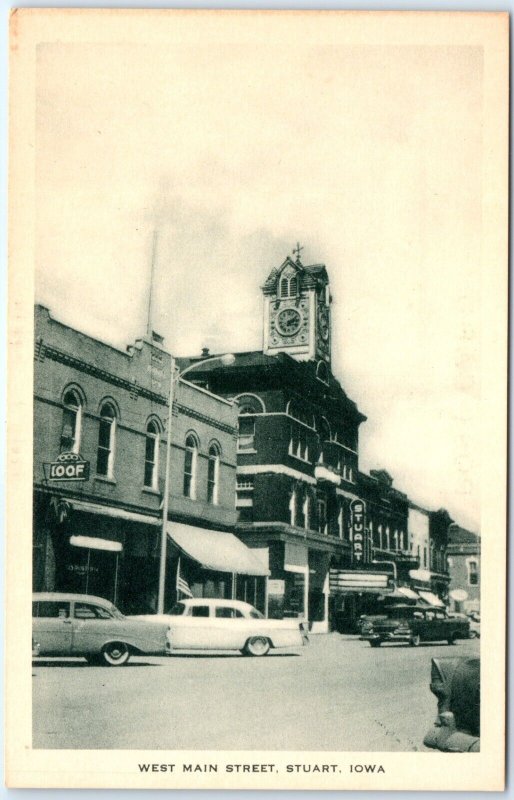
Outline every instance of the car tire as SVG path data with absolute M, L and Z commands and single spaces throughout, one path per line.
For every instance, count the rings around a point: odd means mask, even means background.
M 245 655 L 256 657 L 260 657 L 265 655 L 269 652 L 270 646 L 269 640 L 266 637 L 258 636 L 249 639 L 246 643 L 243 651 Z
M 455 645 L 456 641 L 456 637 L 457 636 L 453 635 L 449 637 L 447 641 L 449 645 Z
M 411 636 L 409 643 L 411 647 L 418 647 L 420 644 L 421 639 L 419 634 Z
M 478 633 L 475 631 L 470 631 L 469 633 L 469 637 L 467 637 L 471 639 L 478 638 Z
M 109 666 L 121 666 L 127 663 L 130 657 L 130 649 L 126 643 L 118 642 L 111 642 L 103 647 L 102 654 L 103 663 Z
M 381 643 L 381 640 L 379 640 L 371 641 L 370 639 L 369 643 L 371 647 L 380 647 Z

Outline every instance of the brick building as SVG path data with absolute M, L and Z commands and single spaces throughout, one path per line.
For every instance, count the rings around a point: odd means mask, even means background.
M 216 394 L 237 401 L 239 409 L 239 432 L 237 458 L 237 534 L 251 547 L 268 553 L 270 576 L 268 584 L 268 608 L 271 616 L 306 616 L 317 631 L 351 628 L 360 614 L 372 611 L 384 597 L 400 591 L 400 597 L 413 596 L 411 572 L 419 568 L 419 556 L 413 552 L 409 535 L 409 499 L 393 486 L 392 477 L 384 470 L 374 470 L 368 475 L 359 470 L 359 427 L 366 419 L 331 372 L 331 294 L 325 265 L 303 266 L 299 257 L 294 261 L 288 257 L 278 269 L 273 269 L 263 287 L 264 301 L 263 350 L 236 354 L 235 363 L 227 368 L 215 363 L 197 367 L 192 380 Z M 184 367 L 195 362 L 193 357 L 182 361 Z
M 46 307 L 35 307 L 34 443 L 34 530 L 33 589 L 95 593 L 115 601 L 122 610 L 135 612 L 155 610 L 159 566 L 171 357 L 156 334 L 139 340 L 123 352 L 54 320 Z M 196 596 L 246 597 L 264 608 L 266 566 L 233 534 L 236 520 L 235 499 L 237 408 L 234 403 L 186 381 L 179 380 L 174 403 L 171 446 L 166 607 L 176 599 L 177 571 Z M 58 457 L 70 463 L 79 457 L 89 472 L 87 481 L 56 480 Z
M 481 547 L 480 536 L 453 523 L 449 530 L 449 541 L 447 549 L 448 565 L 450 576 L 450 591 L 449 596 L 451 609 L 457 612 L 469 613 L 480 611 L 481 559 Z

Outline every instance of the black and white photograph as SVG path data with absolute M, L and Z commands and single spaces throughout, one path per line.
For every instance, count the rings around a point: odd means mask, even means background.
M 10 312 L 8 521 L 7 776 L 12 787 L 499 790 L 503 787 L 506 525 L 508 16 L 504 14 L 63 10 L 24 9 L 11 16 Z M 26 691 L 27 711 L 13 704 Z

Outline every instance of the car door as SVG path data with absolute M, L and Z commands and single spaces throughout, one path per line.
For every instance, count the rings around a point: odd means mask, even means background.
M 188 607 L 186 614 L 176 617 L 170 618 L 172 649 L 207 649 L 212 647 L 212 627 L 211 606 L 208 604 L 193 605 Z
M 94 603 L 77 601 L 73 604 L 72 625 L 73 636 L 72 641 L 72 653 L 76 655 L 99 653 L 107 639 L 116 639 L 116 622 L 108 610 Z
M 249 622 L 245 617 L 241 610 L 227 604 L 220 604 L 214 607 L 214 617 L 212 620 L 212 636 L 213 646 L 222 649 L 234 649 L 238 650 L 242 649 L 248 637 L 248 632 Z
M 440 622 L 436 618 L 436 612 L 430 608 L 429 610 L 425 611 L 425 635 L 423 638 L 428 641 L 436 641 L 440 639 L 441 633 L 441 626 Z
M 33 637 L 40 647 L 39 655 L 59 655 L 66 656 L 71 654 L 72 638 L 72 622 L 70 614 L 70 602 L 58 600 L 41 600 L 33 602 Z

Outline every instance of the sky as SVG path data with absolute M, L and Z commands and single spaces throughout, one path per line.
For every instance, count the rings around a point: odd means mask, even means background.
M 482 56 L 479 47 L 346 45 L 304 38 L 300 47 L 293 37 L 251 46 L 240 40 L 149 42 L 40 43 L 37 53 L 36 175 L 36 301 L 48 306 L 53 317 L 123 349 L 146 330 L 152 260 L 154 265 L 152 325 L 175 355 L 199 354 L 203 345 L 218 353 L 262 348 L 262 285 L 271 269 L 279 265 L 300 240 L 303 263 L 325 263 L 329 274 L 333 299 L 332 368 L 345 390 L 368 419 L 361 427 L 360 469 L 386 468 L 410 499 L 430 509 L 445 507 L 459 524 L 480 532 L 481 252 Z

